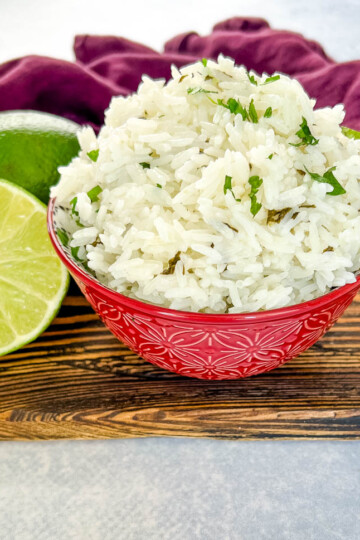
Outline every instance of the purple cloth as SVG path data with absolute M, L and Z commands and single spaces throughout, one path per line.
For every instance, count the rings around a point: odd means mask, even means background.
M 219 53 L 233 57 L 237 63 L 261 73 L 279 71 L 297 78 L 311 96 L 317 98 L 317 107 L 332 106 L 342 101 L 346 108 L 345 125 L 360 130 L 360 60 L 336 64 L 316 42 L 307 40 L 299 34 L 271 29 L 266 21 L 259 19 L 232 18 L 216 25 L 209 36 L 202 37 L 194 32 L 185 33 L 175 37 L 166 43 L 163 52 L 159 53 L 141 44 L 120 37 L 80 35 L 76 37 L 74 46 L 76 63 L 41 56 L 28 56 L 0 65 L 0 110 L 29 109 L 44 111 L 70 118 L 81 124 L 90 124 L 97 128 L 103 123 L 103 114 L 113 95 L 125 95 L 136 90 L 143 73 L 155 78 L 162 77 L 169 78 L 171 64 L 181 66 L 203 57 L 216 59 Z

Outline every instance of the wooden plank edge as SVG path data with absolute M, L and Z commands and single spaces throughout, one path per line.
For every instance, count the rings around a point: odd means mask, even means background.
M 230 408 L 223 410 L 208 408 L 196 409 L 192 408 L 168 409 L 150 408 L 142 411 L 106 410 L 93 409 L 81 412 L 56 414 L 36 411 L 15 410 L 0 414 L 0 440 L 44 440 L 67 439 L 105 439 L 151 437 L 182 437 L 242 440 L 277 439 L 293 440 L 338 439 L 360 439 L 360 409 L 322 410 L 311 409 L 303 410 L 246 409 Z

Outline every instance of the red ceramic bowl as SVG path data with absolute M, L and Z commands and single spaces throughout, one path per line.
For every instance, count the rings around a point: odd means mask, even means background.
M 312 346 L 335 322 L 349 305 L 360 288 L 360 275 L 354 283 L 343 286 L 317 299 L 293 306 L 262 312 L 243 314 L 204 314 L 180 311 L 164 308 L 129 298 L 106 287 L 79 267 L 70 257 L 59 241 L 54 229 L 54 212 L 55 202 L 51 199 L 48 209 L 48 228 L 51 240 L 58 255 L 69 271 L 92 306 L 112 333 L 136 353 L 153 364 L 182 375 L 204 379 L 235 379 L 259 374 L 274 369 Z

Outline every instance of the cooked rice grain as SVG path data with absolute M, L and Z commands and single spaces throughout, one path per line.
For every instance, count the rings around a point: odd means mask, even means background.
M 344 113 L 343 106 L 314 110 L 315 100 L 311 100 L 297 81 L 283 75 L 277 80 L 264 84 L 267 77 L 254 75 L 257 85 L 251 83 L 245 69 L 234 65 L 232 60 L 220 56 L 217 62 L 209 60 L 206 66 L 199 62 L 180 69 L 172 67 L 172 79 L 167 83 L 144 76 L 137 93 L 128 97 L 115 97 L 107 111 L 105 124 L 97 138 L 89 126 L 80 131 L 81 153 L 68 166 L 60 169 L 61 179 L 51 194 L 64 209 L 57 212 L 57 226 L 69 232 L 71 247 L 76 248 L 91 272 L 105 285 L 130 297 L 179 310 L 226 313 L 249 312 L 277 308 L 310 300 L 346 283 L 354 282 L 360 263 L 360 141 L 349 139 L 340 131 Z M 336 196 L 329 195 L 333 188 L 330 184 L 314 180 L 306 171 L 322 176 L 332 167 L 336 179 L 347 192 Z M 306 141 L 298 132 L 305 117 L 313 143 L 292 146 Z M 256 194 L 252 194 L 249 178 L 255 176 L 263 180 Z M 234 114 L 234 99 L 248 112 Z M 91 190 L 98 185 L 102 191 L 92 201 Z M 99 149 L 97 161 L 91 160 L 87 153 Z M 226 176 L 231 178 L 231 189 L 226 189 Z

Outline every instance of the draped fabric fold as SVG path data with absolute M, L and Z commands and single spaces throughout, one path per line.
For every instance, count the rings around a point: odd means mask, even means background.
M 216 24 L 209 36 L 200 36 L 194 32 L 184 33 L 169 40 L 161 53 L 146 46 L 121 37 L 81 35 L 75 37 L 74 48 L 76 62 L 71 62 L 40 56 L 28 56 L 10 61 L 0 65 L 0 110 L 29 109 L 44 111 L 63 116 L 82 124 L 90 124 L 97 128 L 103 123 L 104 113 L 113 95 L 126 95 L 136 90 L 143 74 L 156 78 L 169 78 L 171 63 L 180 67 L 200 58 L 216 58 L 220 53 L 234 58 L 236 62 L 260 73 L 278 71 L 291 75 L 300 81 L 311 96 L 317 99 L 317 107 L 332 106 L 339 102 L 344 103 L 346 110 L 345 125 L 360 130 L 360 61 L 337 63 L 327 56 L 319 44 L 293 32 L 272 29 L 266 21 L 261 19 L 236 17 Z

